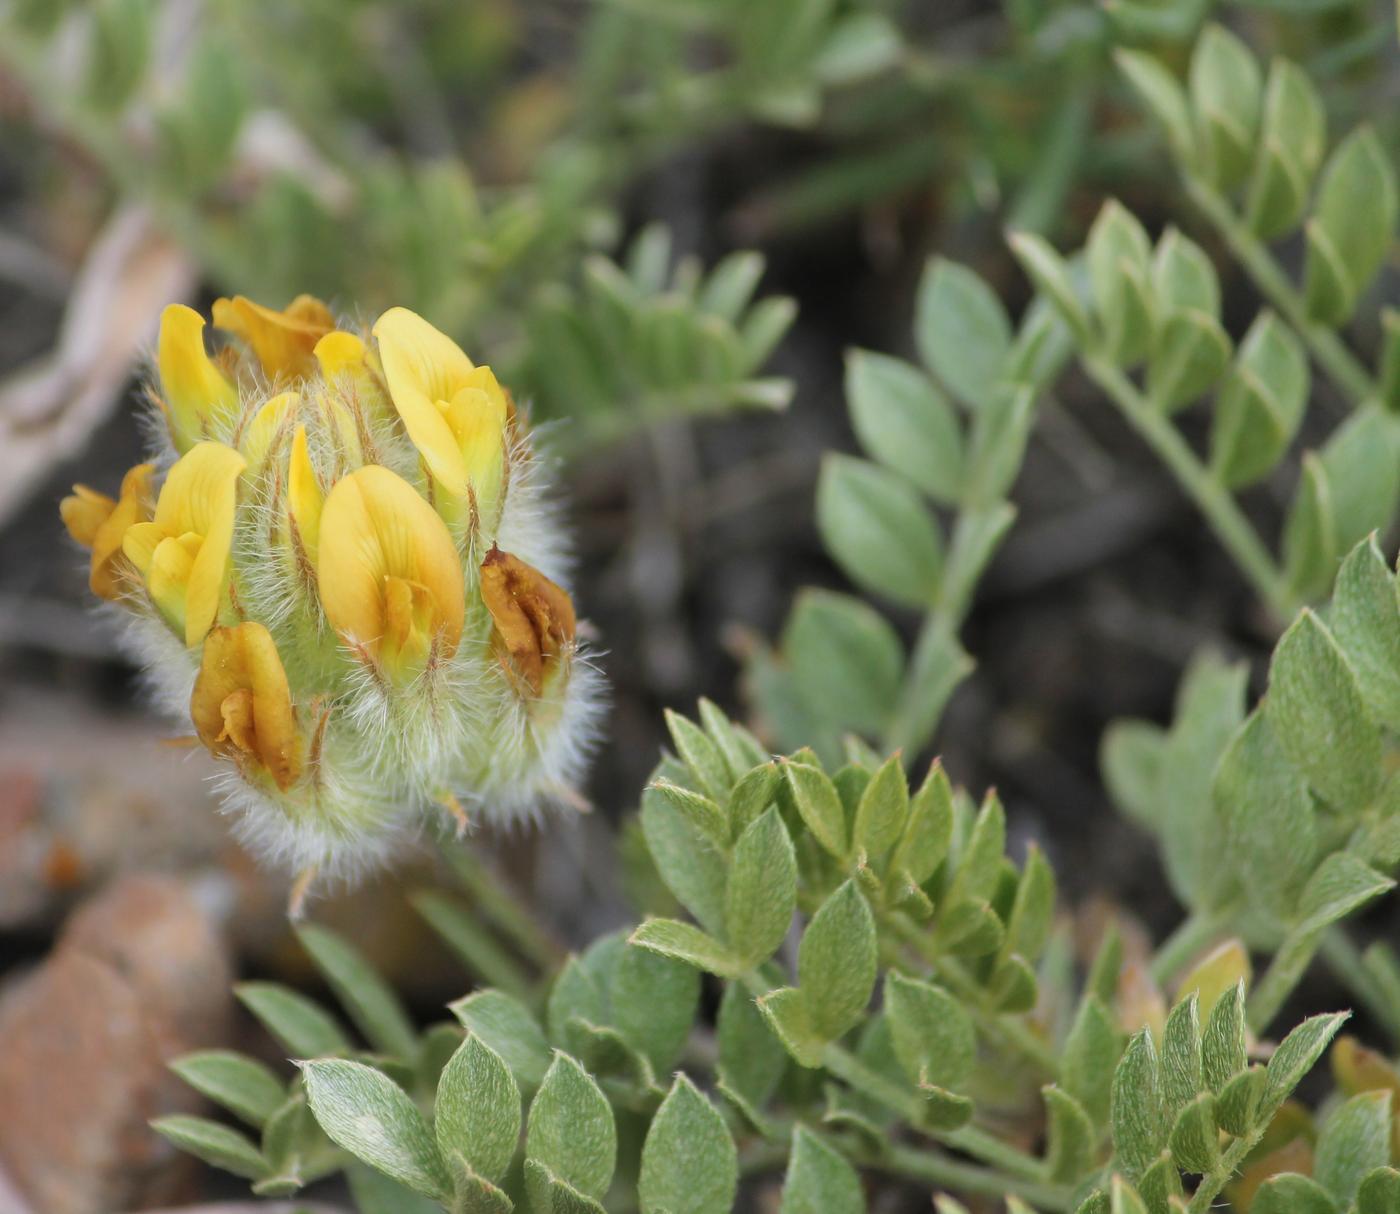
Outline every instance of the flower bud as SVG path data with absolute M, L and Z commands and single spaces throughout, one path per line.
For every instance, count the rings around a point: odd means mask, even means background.
M 117 501 L 80 485 L 59 507 L 72 536 L 91 550 L 91 588 L 125 608 L 154 680 L 226 773 L 222 787 L 245 840 L 260 853 L 304 874 L 315 867 L 350 875 L 383 861 L 425 813 L 450 829 L 456 815 L 526 815 L 542 803 L 572 804 L 595 732 L 602 686 L 576 639 L 575 610 L 558 566 L 562 540 L 542 492 L 528 431 L 496 377 L 420 317 L 398 307 L 382 315 L 369 334 L 338 327 L 326 306 L 304 295 L 280 311 L 237 297 L 216 302 L 213 318 L 231 339 L 212 354 L 204 347 L 204 318 L 178 304 L 164 310 L 158 350 L 158 392 L 176 456 L 154 494 L 155 462 L 130 470 Z

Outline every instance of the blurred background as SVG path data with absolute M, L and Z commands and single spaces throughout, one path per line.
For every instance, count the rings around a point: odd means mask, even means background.
M 746 695 L 745 665 L 772 646 L 800 586 L 847 587 L 815 537 L 812 490 L 823 451 L 852 449 L 841 378 L 851 346 L 909 356 L 915 285 L 932 254 L 973 266 L 1018 314 L 1029 294 L 1002 241 L 1010 226 L 1074 247 L 1107 194 L 1117 195 L 1156 232 L 1172 221 L 1218 253 L 1181 198 L 1161 140 L 1111 67 L 1114 47 L 1142 44 L 1179 63 L 1207 16 L 1232 24 L 1260 56 L 1284 52 L 1307 67 L 1341 130 L 1369 112 L 1395 148 L 1400 79 L 1392 6 L 1367 0 L 939 0 L 401 0 L 10 0 L 0 5 L 0 958 L 0 1162 L 18 1193 L 50 1193 L 39 1214 L 145 1208 L 208 1195 L 211 1174 L 144 1131 L 145 1119 L 191 1100 L 160 1060 L 197 1044 L 254 1044 L 225 992 L 231 975 L 310 980 L 285 928 L 283 883 L 258 873 L 228 838 L 208 792 L 206 756 L 161 745 L 171 729 L 144 708 L 139 677 L 87 595 L 85 562 L 60 525 L 56 503 L 75 481 L 110 491 L 142 451 L 141 385 L 160 307 L 241 292 L 276 307 L 307 291 L 360 318 L 399 303 L 417 310 L 494 368 L 542 428 L 577 544 L 576 601 L 598 635 L 613 696 L 606 737 L 587 790 L 593 815 L 481 843 L 536 899 L 566 945 L 623 920 L 615 841 L 665 740 L 662 710 L 707 696 L 772 740 L 772 724 Z M 982 583 L 963 641 L 978 667 L 951 701 L 934 748 L 960 783 L 998 787 L 1017 835 L 1045 845 L 1074 902 L 1126 900 L 1149 926 L 1175 915 L 1150 845 L 1109 809 L 1096 761 L 1103 726 L 1123 714 L 1166 720 L 1184 663 L 1203 643 L 1260 665 L 1275 637 L 1256 602 L 1161 469 L 1093 390 L 1069 373 L 1039 419 L 1017 488 L 1018 522 Z M 415 868 L 316 905 L 316 918 L 349 928 L 420 1010 L 435 1010 L 469 981 L 404 904 L 403 888 L 435 879 L 424 857 Z M 687 303 L 717 267 L 748 281 L 761 267 L 752 305 L 723 323 Z M 1242 333 L 1258 299 L 1220 257 L 1229 330 Z M 1269 483 L 1246 500 L 1266 534 L 1275 533 L 1286 498 Z M 639 286 L 620 321 L 606 287 L 623 271 Z M 35 1084 L 52 1085 L 39 1117 L 10 1115 Z M 892 613 L 906 639 L 918 623 Z

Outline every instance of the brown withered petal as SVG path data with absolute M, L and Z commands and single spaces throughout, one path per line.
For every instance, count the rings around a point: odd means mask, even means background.
M 212 753 L 250 760 L 265 769 L 282 790 L 289 788 L 299 777 L 302 767 L 302 743 L 283 665 L 271 635 L 263 625 L 249 621 L 232 627 L 212 629 L 204 641 L 201 668 L 191 696 L 191 714 L 198 737 Z
M 491 616 L 505 667 L 527 685 L 533 696 L 541 694 L 548 665 L 574 641 L 576 621 L 572 600 L 562 588 L 522 560 L 493 546 L 481 565 L 481 596 Z

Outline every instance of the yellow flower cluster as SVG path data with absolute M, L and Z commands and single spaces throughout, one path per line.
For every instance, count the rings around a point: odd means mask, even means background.
M 279 312 L 239 296 L 214 302 L 213 324 L 229 336 L 214 353 L 207 350 L 203 316 L 174 304 L 162 316 L 151 398 L 164 417 L 171 449 L 125 474 L 117 500 L 80 485 L 60 508 L 73 539 L 91 549 L 91 588 L 129 611 L 137 645 L 172 698 L 186 703 L 198 739 L 229 767 L 228 796 L 251 843 L 299 868 L 359 869 L 385 856 L 415 808 L 438 804 L 461 816 L 463 802 L 491 814 L 519 814 L 543 800 L 573 801 L 598 710 L 599 679 L 577 655 L 574 604 L 557 579 L 563 545 L 542 493 L 528 429 L 489 367 L 475 365 L 452 340 L 406 308 L 391 308 L 366 333 L 340 326 L 324 303 L 303 295 Z

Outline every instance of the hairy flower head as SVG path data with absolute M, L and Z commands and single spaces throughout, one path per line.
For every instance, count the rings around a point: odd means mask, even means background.
M 396 307 L 367 330 L 341 323 L 318 301 L 303 295 L 279 311 L 237 296 L 216 302 L 213 319 L 229 340 L 207 349 L 204 318 L 179 304 L 163 312 L 152 397 L 166 417 L 171 447 L 128 473 L 115 499 L 81 485 L 59 507 L 72 537 L 91 549 L 91 588 L 129 612 L 138 646 L 167 702 L 186 705 L 195 734 L 225 771 L 223 789 L 250 846 L 297 869 L 363 870 L 389 856 L 417 814 L 526 815 L 543 802 L 568 805 L 584 767 L 599 711 L 601 684 L 576 640 L 575 610 L 560 568 L 561 535 L 544 499 L 527 427 L 493 374 L 422 318 Z

